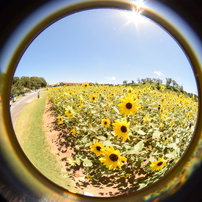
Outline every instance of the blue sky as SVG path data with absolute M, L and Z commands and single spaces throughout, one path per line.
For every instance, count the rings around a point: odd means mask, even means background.
M 103 83 L 122 84 L 124 80 L 137 82 L 137 78 L 160 78 L 165 84 L 165 78 L 172 78 L 188 92 L 197 93 L 195 81 L 191 67 L 187 58 L 182 50 L 171 36 L 156 24 L 147 18 L 135 15 L 131 15 L 132 12 L 112 9 L 94 9 L 73 14 L 58 21 L 42 32 L 29 46 L 22 57 L 16 69 L 15 76 L 35 76 L 44 77 L 49 84 L 53 84 L 59 82 L 92 82 Z

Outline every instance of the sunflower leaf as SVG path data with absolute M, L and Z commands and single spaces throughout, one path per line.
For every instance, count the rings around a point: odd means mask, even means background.
M 113 146 L 113 144 L 108 140 L 107 140 L 103 142 L 104 145 L 109 146 Z
M 174 151 L 169 153 L 165 155 L 167 158 L 175 158 L 176 156 L 176 151 L 174 149 Z
M 146 133 L 140 129 L 136 132 L 140 135 L 145 135 Z
M 111 108 L 114 110 L 118 115 L 119 113 L 119 109 L 118 111 L 117 107 L 116 108 L 115 106 Z
M 81 141 L 83 143 L 87 143 L 89 141 L 87 137 L 86 136 L 82 138 Z
M 106 137 L 102 136 L 97 136 L 97 140 L 98 139 L 105 141 L 106 139 Z
M 91 160 L 90 160 L 87 158 L 83 160 L 83 164 L 85 167 L 89 167 L 93 165 Z
M 77 157 L 75 161 L 77 165 L 80 165 L 81 162 L 79 158 L 78 159 Z
M 86 142 L 85 147 L 89 147 L 91 143 L 89 143 L 91 142 L 87 143 Z
M 155 131 L 153 134 L 152 138 L 155 139 L 156 138 L 157 139 L 161 137 L 159 136 L 163 133 L 159 131 Z
M 171 144 L 167 144 L 167 147 L 176 149 L 177 147 L 176 143 L 169 143 Z
M 124 153 L 128 154 L 133 154 L 137 153 L 133 150 L 129 150 Z
M 138 142 L 134 147 L 134 151 L 135 149 L 136 153 L 138 153 L 143 149 L 144 145 L 144 141 L 142 141 Z
M 144 141 L 141 141 L 139 142 L 135 145 L 133 149 L 126 152 L 128 154 L 137 154 L 142 151 L 142 150 L 144 147 Z
M 127 144 L 126 144 L 122 146 L 126 148 L 124 149 L 128 149 L 132 147 L 131 146 Z

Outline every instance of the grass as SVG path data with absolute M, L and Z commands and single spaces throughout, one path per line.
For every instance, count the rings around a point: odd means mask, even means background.
M 68 176 L 61 172 L 59 167 L 57 163 L 56 157 L 51 153 L 50 147 L 46 141 L 45 134 L 43 130 L 43 122 L 42 118 L 45 110 L 45 104 L 47 96 L 47 92 L 42 92 L 39 99 L 36 98 L 25 107 L 17 119 L 15 129 L 16 135 L 21 146 L 27 156 L 37 169 L 43 174 L 51 180 L 61 186 L 65 188 L 70 189 L 75 192 L 79 193 L 81 192 L 73 187 L 71 187 L 71 180 Z

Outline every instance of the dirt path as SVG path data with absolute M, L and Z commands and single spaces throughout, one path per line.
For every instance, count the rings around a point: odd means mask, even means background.
M 56 156 L 57 160 L 58 163 L 61 168 L 61 172 L 65 172 L 70 171 L 73 173 L 74 182 L 73 183 L 80 187 L 83 191 L 85 195 L 102 196 L 106 196 L 104 197 L 119 195 L 119 191 L 117 188 L 109 187 L 109 185 L 94 186 L 89 179 L 85 177 L 85 175 L 82 170 L 82 169 L 75 168 L 75 170 L 69 169 L 72 168 L 70 158 L 74 155 L 74 151 L 72 147 L 70 146 L 67 147 L 61 139 L 65 139 L 62 137 L 64 133 L 68 133 L 66 132 L 68 131 L 60 130 L 57 128 L 55 128 L 56 117 L 55 117 L 50 104 L 47 100 L 46 103 L 46 108 L 43 119 L 44 123 L 44 129 L 47 140 L 51 148 L 51 152 Z

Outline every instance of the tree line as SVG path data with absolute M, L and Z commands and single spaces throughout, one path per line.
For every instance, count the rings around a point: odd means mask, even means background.
M 185 94 L 191 97 L 195 94 L 191 93 L 189 93 L 184 90 L 182 85 L 179 85 L 176 81 L 171 78 L 166 78 L 166 81 L 164 85 L 163 82 L 161 79 L 157 78 L 151 78 L 139 79 L 138 77 L 137 82 L 136 84 L 133 79 L 131 82 L 129 82 L 126 80 L 123 81 L 123 85 L 130 86 L 134 86 L 146 85 L 150 85 L 158 90 L 160 90 L 162 85 L 166 86 L 165 87 L 165 89 L 174 91 L 176 92 Z M 199 96 L 195 95 L 197 99 L 197 97 Z
M 162 84 L 163 82 L 162 80 L 158 78 L 159 79 L 154 78 L 150 78 L 140 79 L 138 77 L 137 82 L 138 83 L 140 84 L 141 82 L 144 86 L 146 83 L 153 84 L 151 83 L 156 83 L 158 88 L 158 84 Z M 181 87 L 176 81 L 171 78 L 166 78 L 166 84 L 165 82 L 166 88 L 172 87 L 170 86 L 175 87 L 181 89 L 183 92 L 183 88 L 182 84 Z M 123 82 L 124 85 L 128 85 L 135 84 L 134 80 L 131 81 L 131 83 L 128 83 L 126 80 L 124 81 Z
M 21 77 L 17 77 L 17 76 L 13 78 L 11 90 L 11 96 L 15 95 L 19 95 L 23 93 L 27 92 L 31 90 L 35 90 L 46 87 L 47 85 L 47 83 L 45 79 L 41 77 L 34 77 L 36 76 L 30 77 L 25 76 Z

